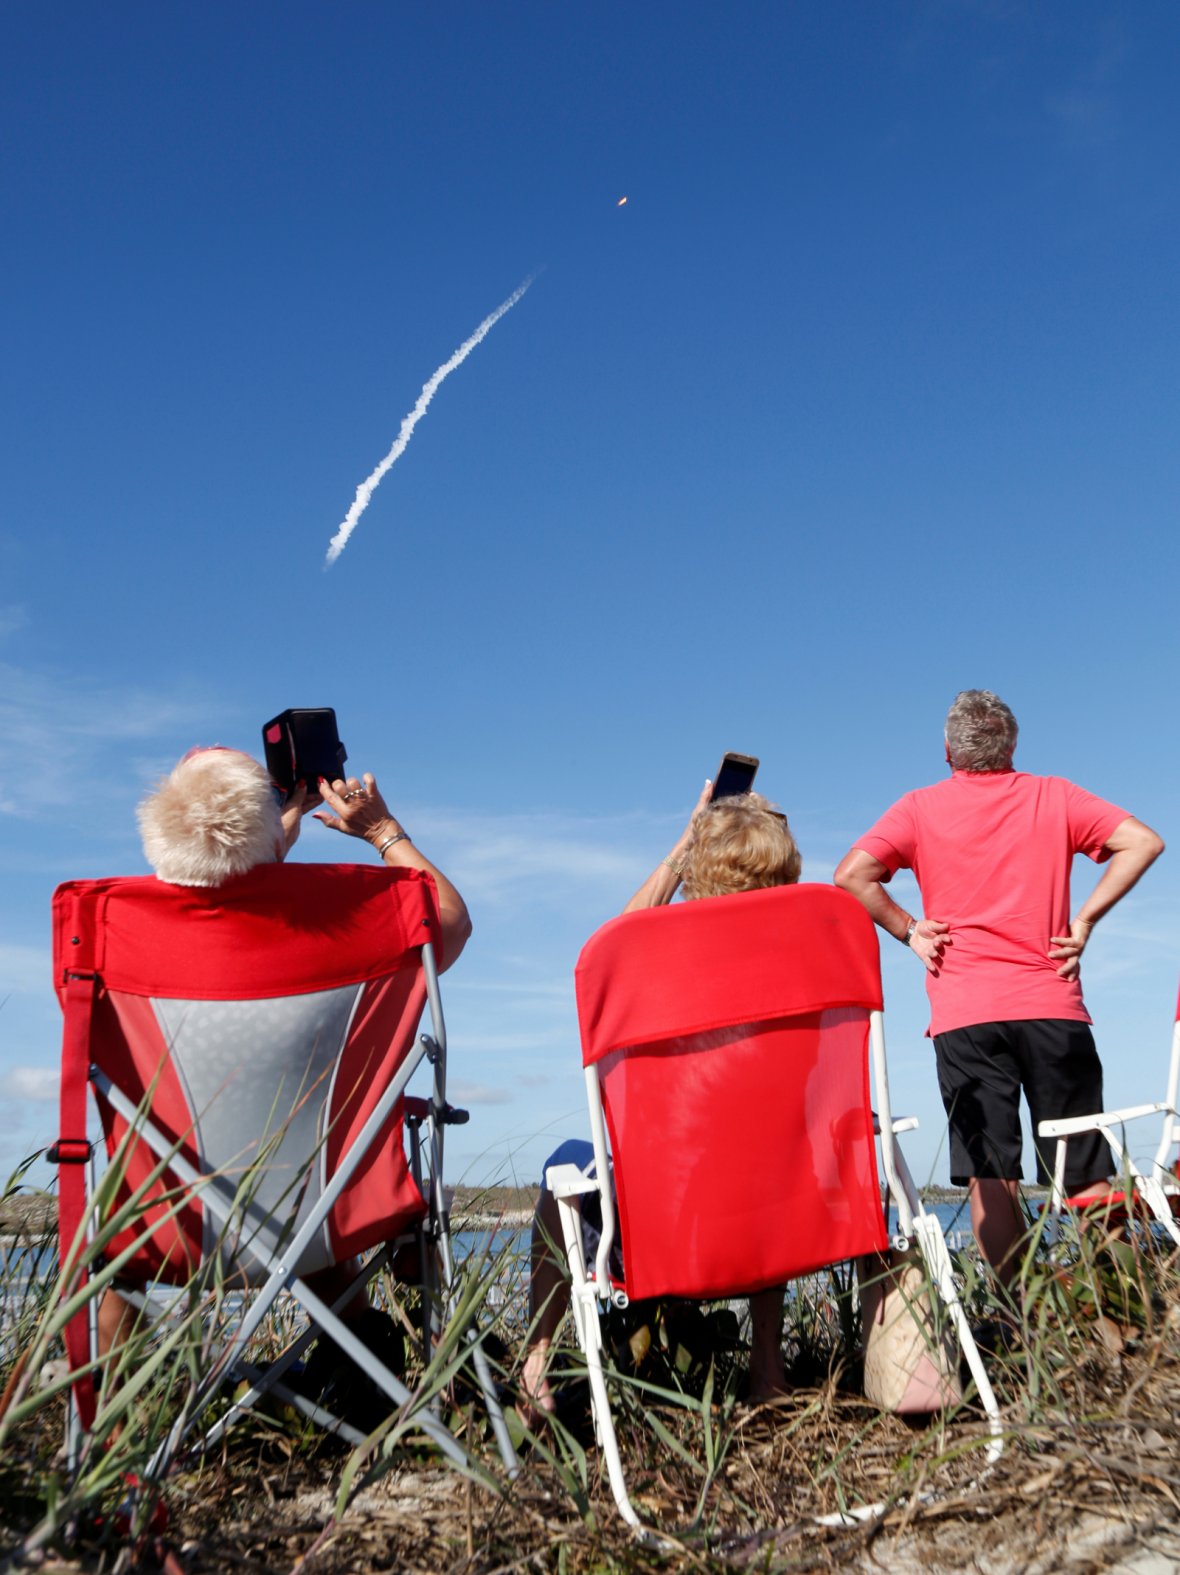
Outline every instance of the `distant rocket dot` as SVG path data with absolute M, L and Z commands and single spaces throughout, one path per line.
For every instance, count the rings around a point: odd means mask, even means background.
M 616 207 L 621 207 L 627 204 L 629 198 L 625 195 L 618 200 Z

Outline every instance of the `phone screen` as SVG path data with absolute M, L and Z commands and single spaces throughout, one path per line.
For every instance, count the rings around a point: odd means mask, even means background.
M 723 758 L 715 778 L 711 797 L 712 801 L 750 792 L 760 761 L 755 757 L 732 753 L 726 753 Z

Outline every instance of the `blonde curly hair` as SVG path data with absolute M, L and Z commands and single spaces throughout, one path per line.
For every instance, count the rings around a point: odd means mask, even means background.
M 685 856 L 684 895 L 687 900 L 796 883 L 801 872 L 801 856 L 784 815 L 760 794 L 752 792 L 724 798 L 708 805 L 695 820 L 691 842 Z

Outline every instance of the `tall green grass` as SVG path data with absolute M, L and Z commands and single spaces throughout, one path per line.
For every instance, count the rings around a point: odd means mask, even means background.
M 127 1162 L 136 1131 L 130 1127 L 100 1176 L 88 1215 L 59 1265 L 57 1232 L 12 1241 L 0 1262 L 0 1455 L 4 1496 L 19 1512 L 6 1530 L 18 1534 L 13 1551 L 24 1559 L 79 1532 L 102 1543 L 140 1537 L 150 1525 L 163 1484 L 149 1469 L 181 1414 L 239 1359 L 260 1367 L 276 1359 L 307 1325 L 295 1298 L 280 1296 L 245 1351 L 232 1353 L 226 1347 L 249 1291 L 227 1271 L 220 1243 L 184 1285 L 163 1287 L 145 1301 L 119 1345 L 89 1365 L 98 1389 L 96 1417 L 73 1461 L 65 1449 L 67 1406 L 72 1379 L 64 1348 L 65 1329 L 74 1316 L 94 1312 L 107 1291 L 122 1286 L 124 1271 L 164 1217 L 174 1217 L 188 1202 L 187 1188 L 168 1185 L 171 1149 L 134 1188 L 126 1182 Z M 350 1457 L 340 1474 L 340 1508 L 358 1483 L 375 1481 L 399 1445 L 414 1437 L 423 1411 L 442 1406 L 471 1360 L 470 1337 L 496 1267 L 486 1260 L 467 1264 L 449 1309 L 402 1306 L 387 1270 L 376 1276 L 369 1290 L 417 1334 L 431 1314 L 442 1331 L 427 1362 L 419 1361 L 407 1380 L 412 1396 Z M 231 1216 L 220 1239 L 247 1244 L 258 1226 L 255 1198 L 261 1176 L 281 1138 L 281 1131 L 233 1178 Z M 310 1449 L 316 1430 L 295 1410 L 265 1396 L 243 1429 L 247 1453 L 280 1429 Z M 20 1194 L 33 1156 L 6 1182 L 3 1202 Z M 206 1408 L 206 1424 L 228 1408 L 233 1396 L 223 1389 Z M 472 1471 L 485 1486 L 495 1479 L 478 1459 Z M 141 1210 L 150 1194 L 156 1225 L 145 1225 Z M 302 1172 L 285 1191 L 293 1212 Z

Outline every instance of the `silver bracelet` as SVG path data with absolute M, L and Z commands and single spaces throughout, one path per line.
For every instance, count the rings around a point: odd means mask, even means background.
M 409 834 L 403 830 L 390 836 L 375 849 L 382 858 L 387 849 L 402 840 L 409 840 Z
M 684 875 L 684 865 L 675 861 L 671 856 L 665 856 L 660 862 L 673 872 L 677 877 L 682 879 Z

